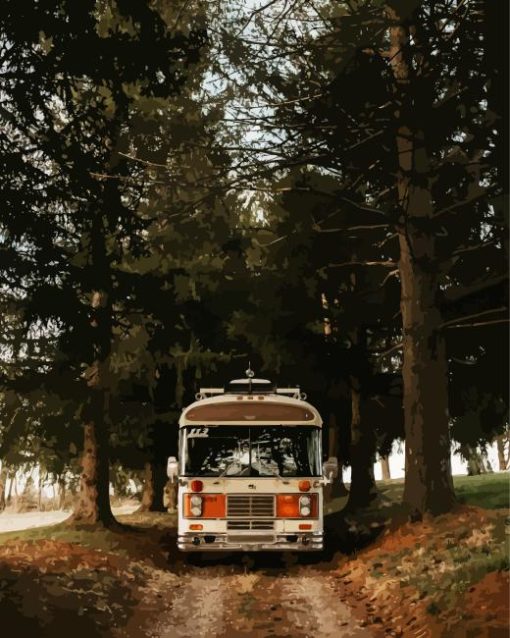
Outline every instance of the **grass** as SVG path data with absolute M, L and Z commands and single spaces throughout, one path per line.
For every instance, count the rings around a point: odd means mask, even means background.
M 168 538 L 176 524 L 176 514 L 156 513 L 138 514 L 118 515 L 117 520 L 126 526 L 126 531 L 96 527 L 90 529 L 82 528 L 73 528 L 65 523 L 24 530 L 5 532 L 0 534 L 0 548 L 6 542 L 35 542 L 47 540 L 71 543 L 93 550 L 98 550 L 130 559 L 149 561 L 155 564 L 166 564 L 168 554 L 166 549 L 173 549 L 176 540 Z
M 510 473 L 493 473 L 477 476 L 455 476 L 453 480 L 455 490 L 459 503 L 489 509 L 510 508 Z M 378 481 L 377 486 L 381 497 L 376 506 L 381 512 L 390 516 L 395 510 L 395 506 L 401 503 L 404 489 L 404 479 L 394 479 L 387 481 Z M 334 499 L 325 505 L 325 513 L 329 514 L 341 511 L 347 502 L 347 496 Z
M 460 503 L 489 509 L 508 508 L 510 504 L 510 473 L 494 473 L 477 476 L 457 476 L 453 477 L 455 492 Z M 379 491 L 390 501 L 395 502 L 402 500 L 404 485 L 403 478 L 394 480 L 378 482 Z
M 497 473 L 473 477 L 454 477 L 454 485 L 460 507 L 451 513 L 434 518 L 425 516 L 422 522 L 410 524 L 402 514 L 403 479 L 377 483 L 381 497 L 368 510 L 352 516 L 353 524 L 366 527 L 373 521 L 385 521 L 384 529 L 378 539 L 356 555 L 344 560 L 355 589 L 366 588 L 368 597 L 374 596 L 378 601 L 382 591 L 386 597 L 386 603 L 380 601 L 377 613 L 391 624 L 394 616 L 399 618 L 394 624 L 397 635 L 408 635 L 404 631 L 420 634 L 427 627 L 441 636 L 458 635 L 478 635 L 476 627 L 491 627 L 489 635 L 505 635 L 505 620 L 508 616 L 508 600 L 504 598 L 509 566 L 509 542 L 508 517 L 510 477 L 509 473 Z M 490 604 L 479 604 L 477 596 L 490 600 Z M 464 633 L 464 622 L 470 627 L 468 633 Z M 447 627 L 447 633 L 441 633 L 439 627 Z M 340 503 L 332 503 L 332 507 L 336 509 Z
M 488 509 L 510 508 L 510 473 L 495 473 L 470 477 L 454 477 L 454 484 L 456 492 L 460 502 L 469 505 L 481 507 Z

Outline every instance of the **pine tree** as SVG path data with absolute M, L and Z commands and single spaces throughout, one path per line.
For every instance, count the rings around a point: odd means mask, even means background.
M 25 334 L 52 330 L 50 360 L 37 366 L 39 374 L 53 364 L 75 376 L 81 375 L 88 388 L 82 410 L 85 436 L 80 501 L 73 517 L 77 523 L 113 522 L 109 504 L 108 443 L 109 365 L 114 330 L 123 323 L 116 306 L 136 297 L 135 280 L 116 268 L 126 251 L 141 251 L 145 222 L 136 212 L 140 190 L 138 183 L 139 173 L 128 164 L 130 129 L 135 115 L 147 106 L 147 97 L 162 98 L 177 95 L 193 62 L 197 62 L 206 37 L 202 20 L 180 32 L 170 30 L 176 16 L 145 3 L 134 8 L 129 2 L 99 3 L 90 1 L 77 6 L 66 3 L 40 3 L 29 8 L 8 1 L 0 23 L 6 72 L 3 78 L 4 105 L 2 113 L 5 124 L 2 153 L 7 168 L 3 175 L 4 212 L 2 223 L 6 255 L 12 256 L 20 245 L 23 250 L 3 270 L 10 287 L 6 302 L 20 309 Z M 22 196 L 16 195 L 20 184 Z

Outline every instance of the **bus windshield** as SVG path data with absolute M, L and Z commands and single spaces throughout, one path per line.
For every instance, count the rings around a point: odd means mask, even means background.
M 320 428 L 308 426 L 269 426 L 207 425 L 209 426 L 187 427 L 181 429 L 181 474 L 187 476 L 267 476 L 297 477 L 310 476 L 320 476 Z

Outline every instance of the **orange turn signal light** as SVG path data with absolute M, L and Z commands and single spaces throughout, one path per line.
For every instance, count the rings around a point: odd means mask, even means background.
M 301 480 L 300 482 L 299 480 L 298 486 L 299 490 L 303 492 L 308 492 L 311 488 L 311 482 L 308 480 Z
M 312 529 L 312 525 L 310 524 L 299 524 L 299 530 L 310 530 Z
M 276 516 L 279 518 L 297 518 L 310 517 L 314 518 L 318 516 L 318 501 L 317 494 L 311 494 L 308 496 L 300 495 L 298 492 L 293 494 L 278 494 L 276 498 Z M 309 511 L 305 514 L 300 507 L 300 501 L 307 498 L 308 502 L 306 506 Z
M 297 494 L 277 494 L 277 516 L 284 518 L 299 518 L 299 502 Z
M 201 524 L 192 524 L 189 526 L 190 530 L 196 530 L 198 531 L 203 529 L 203 525 Z

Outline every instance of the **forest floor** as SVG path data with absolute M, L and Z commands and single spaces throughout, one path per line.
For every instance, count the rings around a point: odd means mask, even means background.
M 175 549 L 175 517 L 167 514 L 133 514 L 118 516 L 126 531 L 80 531 L 62 525 L 0 534 L 0 616 L 3 627 L 15 628 L 20 637 L 52 636 L 132 638 L 223 638 L 248 637 L 324 638 L 401 636 L 417 638 L 508 637 L 508 474 L 456 480 L 456 489 L 463 502 L 455 513 L 412 524 L 399 521 L 398 501 L 403 483 L 394 481 L 379 484 L 383 498 L 364 517 L 347 518 L 339 511 L 345 501 L 340 498 L 327 506 L 328 551 L 323 554 L 269 554 L 182 555 Z

